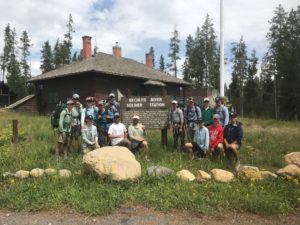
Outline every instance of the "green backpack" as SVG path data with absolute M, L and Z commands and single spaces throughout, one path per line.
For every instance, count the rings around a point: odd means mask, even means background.
M 61 112 L 65 109 L 66 109 L 66 105 L 62 102 L 60 101 L 56 106 L 55 110 L 52 112 L 51 117 L 51 125 L 53 129 L 58 128 L 59 126 L 59 121 Z

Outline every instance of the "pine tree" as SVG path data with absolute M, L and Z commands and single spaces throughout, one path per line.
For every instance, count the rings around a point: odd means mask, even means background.
M 194 47 L 194 42 L 193 37 L 189 34 L 186 40 L 186 48 L 185 61 L 183 67 L 183 80 L 187 81 L 188 82 L 192 82 L 192 77 L 193 77 L 192 73 L 192 69 L 193 69 L 191 64 L 191 60 L 192 54 Z
M 275 59 L 267 53 L 266 53 L 262 61 L 261 71 L 260 78 L 261 76 L 260 83 L 261 93 L 262 91 L 261 98 L 262 106 L 261 110 L 262 112 L 262 116 L 266 118 L 271 117 L 275 117 L 274 109 L 275 105 L 274 79 L 276 72 L 276 68 Z
M 69 16 L 68 21 L 66 25 L 67 29 L 67 33 L 65 35 L 64 33 L 64 38 L 63 42 L 60 47 L 61 48 L 62 60 L 62 65 L 69 64 L 71 63 L 71 58 L 72 46 L 72 33 L 74 33 L 75 32 L 73 28 L 73 23 L 72 14 L 69 14 Z
M 152 56 L 152 63 L 154 69 L 155 67 L 155 52 L 154 47 L 151 46 L 149 50 L 149 52 Z
M 159 65 L 159 70 L 162 72 L 166 72 L 164 59 L 163 55 L 160 56 Z
M 178 69 L 177 61 L 180 59 L 179 54 L 180 47 L 179 46 L 180 41 L 179 37 L 179 33 L 175 25 L 174 31 L 172 33 L 172 37 L 170 38 L 169 51 L 170 62 L 168 65 L 169 69 L 174 72 L 174 76 L 177 77 Z
M 63 64 L 63 55 L 61 51 L 61 45 L 59 39 L 57 39 L 57 40 L 54 47 L 53 52 L 53 60 L 54 68 L 56 69 L 62 66 Z
M 250 57 L 249 60 L 247 68 L 247 73 L 245 79 L 245 83 L 244 94 L 245 98 L 244 105 L 245 111 L 247 115 L 252 115 L 256 114 L 260 104 L 258 103 L 260 102 L 259 97 L 259 84 L 256 79 L 255 75 L 257 74 L 257 70 L 258 58 L 256 57 L 256 53 L 255 49 L 253 49 Z
M 26 82 L 31 76 L 30 67 L 29 68 L 28 59 L 29 55 L 30 57 L 30 52 L 29 48 L 31 47 L 30 40 L 28 36 L 27 31 L 23 31 L 22 35 L 20 39 L 21 46 L 19 48 L 21 52 L 21 61 L 20 63 L 22 74 L 25 78 Z
M 26 82 L 25 78 L 21 73 L 20 64 L 17 59 L 17 53 L 18 55 L 17 46 L 18 42 L 17 39 L 17 35 L 14 27 L 10 32 L 9 37 L 10 35 L 11 47 L 9 55 L 10 53 L 10 58 L 9 63 L 7 69 L 7 77 L 6 75 L 7 80 L 7 84 L 10 89 L 11 90 L 17 94 L 18 98 L 24 97 L 28 93 L 27 90 Z
M 1 63 L 2 76 L 2 80 L 5 81 L 5 73 L 6 75 L 11 59 L 12 51 L 13 43 L 14 45 L 12 38 L 12 32 L 10 26 L 10 24 L 7 24 L 6 28 L 5 26 L 4 41 L 4 45 L 2 58 Z
M 49 41 L 46 41 L 43 46 L 41 52 L 42 53 L 40 69 L 41 69 L 42 73 L 45 73 L 50 71 L 54 69 L 53 60 L 52 50 Z
M 200 40 L 201 38 L 203 43 L 204 59 L 204 77 L 203 86 L 206 87 L 211 87 L 212 85 L 211 81 L 215 78 L 215 74 L 213 74 L 216 55 L 217 46 L 216 45 L 216 35 L 213 26 L 212 20 L 208 14 L 207 13 L 206 18 L 204 23 L 202 26 L 200 34 Z
M 240 43 L 233 43 L 233 46 L 231 50 L 233 56 L 232 60 L 233 64 L 232 78 L 232 82 L 229 87 L 230 89 L 230 93 L 231 101 L 233 104 L 233 106 L 242 117 L 243 115 L 243 107 L 244 95 L 243 97 L 244 91 L 244 87 L 245 79 L 247 72 L 247 56 L 246 45 L 244 41 L 242 36 L 239 42 Z
M 283 74 L 281 74 L 280 68 L 282 64 L 283 59 L 282 54 L 282 52 L 284 48 L 284 26 L 286 22 L 287 18 L 287 14 L 281 4 L 276 9 L 274 13 L 275 13 L 274 17 L 271 19 L 270 23 L 271 25 L 270 30 L 267 35 L 267 37 L 270 43 L 269 50 L 269 56 L 270 54 L 274 58 L 275 62 L 276 69 L 277 71 L 274 77 L 274 92 L 275 98 L 274 96 L 275 102 L 275 119 L 279 119 L 280 108 L 279 101 L 279 96 L 281 95 L 279 91 L 280 81 Z

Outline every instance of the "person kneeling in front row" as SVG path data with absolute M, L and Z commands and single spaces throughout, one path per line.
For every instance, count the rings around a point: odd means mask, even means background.
M 124 124 L 120 122 L 120 117 L 119 113 L 115 113 L 114 116 L 114 120 L 113 124 L 110 125 L 108 132 L 109 137 L 111 140 L 111 145 L 114 146 L 122 146 L 127 147 L 130 151 L 131 147 L 131 143 L 127 138 L 127 130 Z
M 129 138 L 131 142 L 131 145 L 133 153 L 135 153 L 139 151 L 139 148 L 143 148 L 144 152 L 144 156 L 146 161 L 148 161 L 148 153 L 149 149 L 148 147 L 148 143 L 145 138 L 146 132 L 145 126 L 140 123 L 139 122 L 139 117 L 138 115 L 134 115 L 132 119 L 133 119 L 133 123 L 129 126 L 128 130 Z
M 82 128 L 82 136 L 83 144 L 82 142 L 83 148 L 83 152 L 84 154 L 90 151 L 101 147 L 99 146 L 98 141 L 98 137 L 97 130 L 96 126 L 93 125 L 93 116 L 91 115 L 87 115 L 85 118 L 85 122 Z
M 192 159 L 198 158 L 196 159 L 201 159 L 205 158 L 209 145 L 209 134 L 208 129 L 204 126 L 204 122 L 203 120 L 199 120 L 197 125 L 192 143 L 187 143 L 186 142 L 185 147 L 187 151 L 192 153 L 193 154 Z

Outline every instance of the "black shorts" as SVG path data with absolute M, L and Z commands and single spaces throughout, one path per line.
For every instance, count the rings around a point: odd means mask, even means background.
M 192 148 L 193 152 L 197 154 L 199 158 L 200 157 L 205 157 L 205 150 L 202 149 L 196 142 L 192 142 Z
M 79 137 L 81 134 L 81 125 L 75 125 L 71 127 L 71 137 Z

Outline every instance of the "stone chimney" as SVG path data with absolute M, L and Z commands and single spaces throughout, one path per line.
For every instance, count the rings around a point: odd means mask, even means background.
M 122 57 L 122 53 L 121 48 L 122 47 L 118 46 L 118 42 L 117 41 L 115 46 L 113 46 L 113 55 L 116 57 L 121 58 Z
M 146 66 L 150 68 L 153 68 L 153 55 L 150 53 L 146 53 L 145 60 L 146 62 Z
M 92 55 L 91 37 L 89 36 L 84 36 L 82 37 L 83 43 L 83 60 L 89 59 Z

